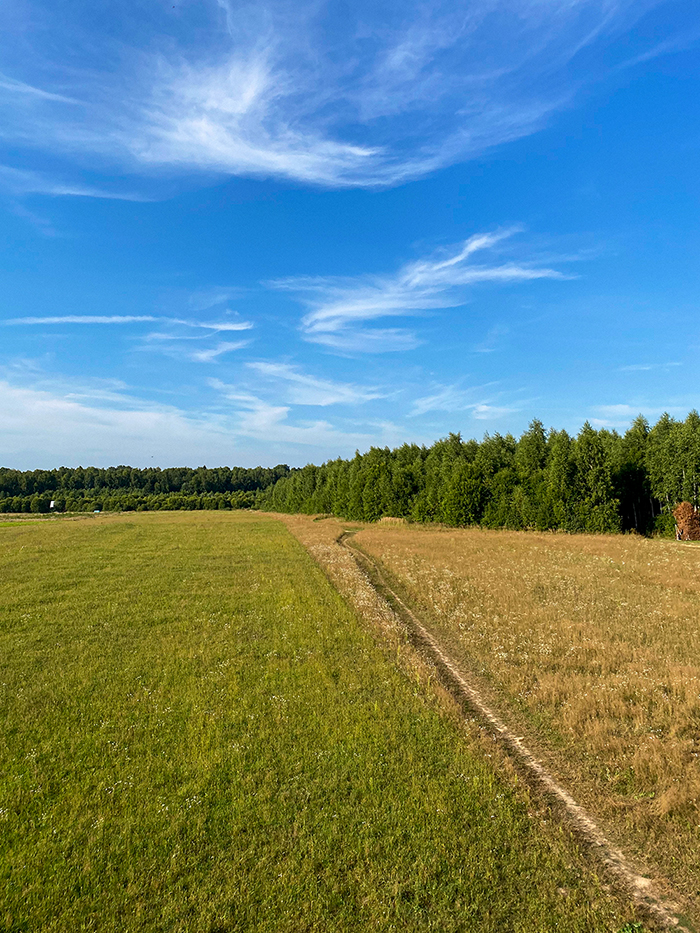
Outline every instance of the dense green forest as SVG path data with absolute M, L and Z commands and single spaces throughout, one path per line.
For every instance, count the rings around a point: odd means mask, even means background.
M 387 515 L 454 526 L 476 524 L 492 528 L 559 529 L 572 532 L 611 532 L 635 530 L 643 534 L 674 532 L 673 507 L 681 500 L 700 507 L 700 416 L 693 410 L 683 422 L 664 414 L 653 427 L 640 415 L 625 434 L 585 424 L 575 438 L 563 430 L 546 430 L 538 420 L 517 440 L 511 435 L 487 434 L 480 443 L 453 433 L 429 447 L 407 444 L 395 449 L 375 448 L 354 457 L 296 469 L 281 464 L 273 468 L 205 468 L 135 469 L 128 466 L 27 471 L 0 469 L 0 512 L 49 512 L 52 500 L 56 511 L 255 508 L 284 512 L 331 513 L 348 519 L 373 521 Z
M 611 532 L 635 530 L 643 534 L 671 534 L 675 524 L 671 512 L 676 503 L 685 499 L 698 507 L 700 492 L 700 416 L 693 410 L 683 422 L 664 415 L 653 427 L 640 415 L 624 435 L 606 429 L 596 430 L 587 422 L 575 438 L 563 430 L 546 430 L 540 421 L 534 421 L 518 441 L 511 435 L 486 435 L 481 443 L 453 434 L 428 448 L 407 444 L 394 450 L 374 448 L 349 460 L 340 459 L 290 472 L 256 497 L 258 507 L 283 512 L 330 513 L 350 519 L 373 521 L 387 515 L 424 522 L 438 522 L 454 526 L 476 524 L 491 528 L 558 530 L 573 532 Z
M 188 509 L 245 508 L 255 505 L 256 494 L 290 473 L 288 465 L 279 465 L 273 468 L 201 468 L 136 469 L 125 465 L 101 469 L 93 467 L 63 468 L 52 470 L 19 471 L 0 467 L 0 512 L 49 512 L 53 500 L 53 511 L 62 511 Z

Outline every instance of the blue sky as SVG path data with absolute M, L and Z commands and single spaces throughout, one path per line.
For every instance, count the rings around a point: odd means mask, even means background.
M 576 432 L 584 420 L 623 430 L 640 410 L 654 421 L 664 410 L 680 417 L 698 404 L 700 188 L 700 8 L 697 4 L 642 0 L 473 0 L 469 2 L 265 2 L 124 0 L 113 3 L 5 1 L 0 42 L 0 246 L 3 272 L 0 311 L 0 464 L 25 469 L 65 465 L 305 464 L 380 445 L 431 441 L 448 433 L 522 432 L 533 417 Z

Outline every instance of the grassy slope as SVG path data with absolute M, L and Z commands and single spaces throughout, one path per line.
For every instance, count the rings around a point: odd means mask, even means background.
M 0 929 L 36 931 L 257 931 L 354 930 L 594 931 L 615 929 L 622 921 L 563 837 L 532 824 L 525 806 L 493 772 L 489 762 L 471 753 L 458 727 L 444 720 L 387 660 L 297 542 L 273 519 L 215 513 L 165 513 L 2 529 L 0 533 L 0 762 L 0 883 L 5 894 Z

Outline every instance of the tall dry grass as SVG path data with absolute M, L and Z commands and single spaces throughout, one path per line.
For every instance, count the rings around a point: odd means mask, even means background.
M 356 536 L 357 543 L 386 567 L 399 589 L 419 608 L 456 659 L 498 696 L 500 703 L 579 798 L 612 828 L 618 839 L 662 872 L 698 907 L 700 900 L 700 547 L 692 544 L 642 539 L 634 536 L 574 536 L 466 529 L 368 526 Z

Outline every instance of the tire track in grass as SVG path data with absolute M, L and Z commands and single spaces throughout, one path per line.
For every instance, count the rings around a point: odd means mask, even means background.
M 413 645 L 430 658 L 439 672 L 445 685 L 459 702 L 465 705 L 490 727 L 495 737 L 531 782 L 556 803 L 579 838 L 601 863 L 606 874 L 628 894 L 642 917 L 660 930 L 674 930 L 696 933 L 695 928 L 681 914 L 677 906 L 661 895 L 651 879 L 640 873 L 617 847 L 613 845 L 593 819 L 556 780 L 536 758 L 519 737 L 510 730 L 495 710 L 486 703 L 480 693 L 470 684 L 454 662 L 387 581 L 376 561 L 351 541 L 355 531 L 345 531 L 337 538 L 337 544 L 349 552 L 379 598 L 388 604 L 405 628 Z

